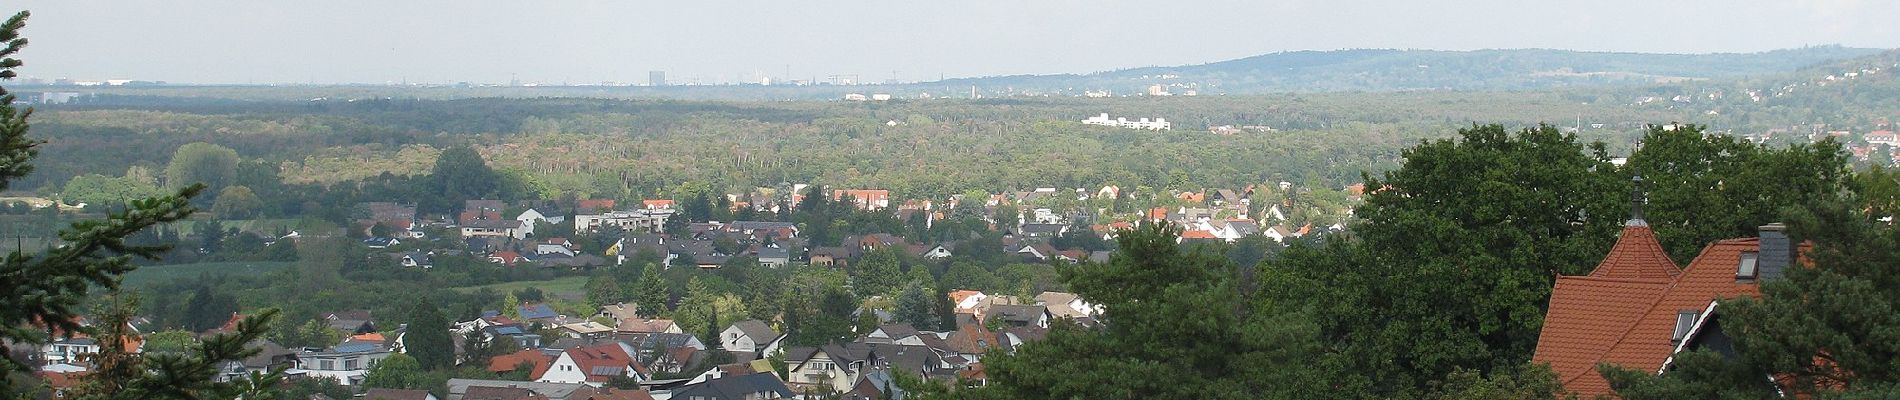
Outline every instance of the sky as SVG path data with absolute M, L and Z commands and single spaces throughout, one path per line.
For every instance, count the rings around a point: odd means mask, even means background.
M 1136 67 L 1206 63 L 1282 51 L 1375 48 L 1456 50 L 1530 48 L 1667 53 L 1751 52 L 1816 45 L 1900 48 L 1900 1 L 1886 0 L 1449 0 L 1265 0 L 1251 1 L 995 0 L 876 1 L 724 0 L 660 1 L 551 0 L 543 1 L 439 0 L 8 0 L 0 3 L 0 12 L 31 10 L 22 76 L 84 80 L 128 79 L 207 84 L 326 83 L 541 83 L 545 84 L 646 83 L 649 71 L 664 71 L 673 84 L 854 77 L 861 82 L 1030 74 L 1085 73 Z

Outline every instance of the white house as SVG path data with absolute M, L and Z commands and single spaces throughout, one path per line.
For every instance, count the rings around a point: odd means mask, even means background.
M 521 221 L 513 220 L 483 220 L 479 219 L 469 221 L 460 227 L 463 238 L 482 237 L 509 237 L 520 240 L 526 238 L 526 233 L 521 229 L 523 225 Z
M 616 211 L 599 214 L 576 215 L 574 228 L 578 232 L 584 232 L 597 230 L 605 226 L 616 226 L 628 231 L 654 233 L 662 231 L 668 218 L 675 212 L 669 208 L 651 208 L 645 209 L 622 211 Z
M 1083 124 L 1126 128 L 1133 129 L 1160 130 L 1171 130 L 1171 123 L 1164 118 L 1140 118 L 1137 120 L 1130 120 L 1126 118 L 1118 118 L 1110 119 L 1108 113 L 1103 113 L 1097 116 L 1088 118 L 1081 121 Z
M 736 353 L 748 353 L 754 357 L 776 353 L 785 335 L 777 332 L 760 320 L 746 320 L 737 322 L 720 333 L 721 347 L 729 352 Z
M 564 352 L 550 364 L 549 368 L 537 382 L 556 383 L 604 383 L 615 377 L 627 377 L 643 380 L 647 377 L 641 372 L 644 368 L 630 356 L 635 350 L 625 343 L 617 342 L 610 342 L 597 345 L 571 348 Z
M 520 222 L 520 229 L 524 235 L 533 235 L 535 225 L 540 222 L 544 222 L 553 224 L 557 224 L 565 220 L 565 216 L 559 216 L 549 217 L 534 209 L 530 208 L 513 219 Z
M 305 371 L 305 376 L 309 377 L 334 379 L 343 385 L 356 385 L 361 384 L 371 364 L 386 358 L 392 353 L 381 343 L 371 342 L 346 342 L 323 351 L 302 352 L 298 354 L 296 368 Z

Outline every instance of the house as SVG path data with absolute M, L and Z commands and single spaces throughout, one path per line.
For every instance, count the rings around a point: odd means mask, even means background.
M 535 226 L 540 223 L 558 224 L 565 221 L 565 216 L 557 216 L 549 217 L 531 207 L 516 216 L 513 219 L 519 222 L 522 233 L 527 236 L 533 236 L 535 233 Z
M 1863 138 L 1867 143 L 1875 145 L 1900 146 L 1900 135 L 1897 136 L 1895 132 L 1887 130 L 1879 130 L 1865 134 Z
M 648 210 L 669 210 L 674 208 L 675 201 L 668 199 L 648 199 L 642 201 L 643 209 Z
M 39 357 L 47 363 L 49 368 L 42 368 L 42 371 L 55 372 L 80 372 L 88 369 L 82 365 L 87 365 L 86 356 L 98 352 L 103 348 L 100 341 L 83 333 L 74 332 L 69 335 L 64 333 L 54 335 L 58 339 L 40 346 Z M 144 340 L 136 336 L 130 336 L 123 340 L 120 348 L 125 351 L 135 353 L 141 352 Z M 129 330 L 136 335 L 136 329 Z M 69 371 L 61 368 L 72 369 Z
M 225 361 L 220 368 L 220 374 L 217 380 L 221 382 L 228 382 L 236 378 L 248 376 L 252 372 L 268 373 L 275 368 L 287 368 L 295 365 L 297 352 L 277 344 L 269 340 L 260 339 L 245 346 L 249 348 L 258 349 L 258 353 L 240 360 Z
M 845 344 L 829 344 L 817 347 L 793 347 L 786 350 L 785 357 L 787 368 L 787 382 L 807 386 L 828 385 L 836 390 L 847 389 L 872 367 L 872 351 L 868 344 L 856 343 Z
M 1799 252 L 1778 223 L 1761 227 L 1758 237 L 1722 240 L 1712 243 L 1685 268 L 1679 270 L 1660 245 L 1639 211 L 1627 222 L 1618 239 L 1603 261 L 1586 276 L 1558 276 L 1532 362 L 1548 364 L 1566 389 L 1583 397 L 1612 394 L 1609 384 L 1598 372 L 1597 365 L 1605 363 L 1642 370 L 1665 371 L 1673 353 L 1709 346 L 1719 351 L 1732 351 L 1714 320 L 1721 299 L 1758 296 L 1760 282 L 1779 278 Z
M 519 240 L 527 237 L 527 233 L 521 229 L 522 221 L 512 220 L 484 219 L 476 219 L 464 223 L 459 227 L 463 238 L 478 237 L 507 237 Z
M 832 201 L 839 201 L 848 196 L 856 207 L 868 211 L 874 211 L 890 207 L 890 195 L 888 190 L 868 189 L 841 189 L 832 191 Z
M 569 257 L 573 257 L 577 255 L 570 247 L 561 245 L 542 243 L 544 244 L 536 244 L 535 251 L 536 255 L 545 255 L 556 254 Z
M 846 267 L 851 256 L 851 250 L 841 247 L 818 247 L 808 251 L 809 264 L 815 266 L 836 267 Z
M 574 228 L 578 232 L 584 232 L 595 231 L 608 226 L 616 227 L 629 232 L 658 233 L 663 231 L 667 220 L 676 212 L 669 208 L 661 208 L 603 212 L 598 214 L 580 214 L 575 216 Z
M 372 388 L 362 394 L 361 397 L 366 400 L 440 400 L 427 390 L 390 389 L 383 388 Z
M 968 290 L 956 290 L 947 294 L 955 308 L 955 313 L 968 313 L 973 314 L 977 308 L 988 296 L 980 291 Z
M 1026 326 L 1047 328 L 1050 315 L 1046 307 L 1038 305 L 1005 305 L 1000 304 L 990 306 L 986 313 L 985 318 L 986 323 L 990 320 L 1001 320 L 1005 325 L 1020 327 Z
M 670 394 L 671 398 L 686 400 L 741 400 L 786 399 L 793 398 L 797 395 L 787 387 L 785 382 L 772 373 L 753 373 L 755 374 L 727 376 L 698 383 L 681 386 L 673 389 Z
M 577 212 L 593 213 L 596 212 L 612 210 L 615 209 L 616 201 L 612 199 L 586 199 L 577 201 L 575 207 Z
M 374 324 L 375 320 L 369 310 L 346 310 L 348 311 L 329 312 L 318 315 L 329 327 L 352 334 L 368 333 L 376 331 Z
M 887 233 L 872 233 L 874 234 L 865 235 L 855 242 L 866 251 L 871 249 L 903 245 L 905 242 L 903 238 Z
M 614 328 L 591 321 L 582 321 L 582 322 L 563 324 L 557 325 L 557 329 L 561 331 L 564 335 L 570 338 L 585 339 L 599 339 L 609 337 L 613 334 Z
M 514 251 L 499 251 L 489 254 L 488 261 L 506 266 L 513 266 L 518 263 L 532 261 L 527 258 Z
M 525 303 L 517 307 L 517 314 L 523 322 L 541 322 L 545 324 L 553 322 L 559 319 L 564 319 L 564 316 L 560 315 L 546 303 Z
M 536 381 L 555 383 L 604 383 L 616 377 L 624 377 L 645 380 L 650 374 L 646 373 L 644 366 L 633 361 L 631 346 L 618 342 L 608 342 L 596 345 L 571 348 L 564 352 L 550 364 L 549 369 Z
M 1058 236 L 1064 234 L 1068 231 L 1069 225 L 1064 224 L 1040 223 L 1025 224 L 1015 230 L 1017 236 L 1046 238 Z
M 761 266 L 772 268 L 784 267 L 790 263 L 790 253 L 787 249 L 776 247 L 762 247 L 756 252 L 757 259 Z
M 608 318 L 616 322 L 625 319 L 638 319 L 638 305 L 622 303 L 605 305 L 600 307 L 600 311 L 597 316 Z
M 1035 300 L 1038 305 L 1045 307 L 1051 316 L 1061 318 L 1078 318 L 1093 317 L 1100 314 L 1101 310 L 1099 306 L 1084 301 L 1077 294 L 1062 292 L 1046 291 L 1036 296 Z
M 684 333 L 681 329 L 673 320 L 667 319 L 649 319 L 648 318 L 625 318 L 617 319 L 616 331 L 620 333 L 659 333 L 680 334 Z
M 917 252 L 916 255 L 922 258 L 933 260 L 937 260 L 947 258 L 953 256 L 951 245 L 947 244 L 935 244 L 923 247 L 921 251 Z
M 776 331 L 762 321 L 756 320 L 745 320 L 736 322 L 720 333 L 721 348 L 733 353 L 741 361 L 747 361 L 762 355 L 775 354 L 786 335 Z
M 1049 261 L 1056 255 L 1056 251 L 1053 247 L 1046 243 L 1040 242 L 1034 242 L 1023 246 L 1015 252 L 1016 254 L 1024 259 L 1036 261 Z
M 922 338 L 923 334 L 907 323 L 894 323 L 879 326 L 863 338 L 863 342 L 875 344 L 894 344 L 916 346 L 926 345 L 926 341 Z
M 415 205 L 406 205 L 390 202 L 367 202 L 361 204 L 362 212 L 366 213 L 357 219 L 357 226 L 363 226 L 372 227 L 376 225 L 381 225 L 406 237 L 414 237 L 417 211 Z M 362 233 L 368 234 L 370 230 L 366 229 Z
M 361 384 L 366 375 L 371 364 L 386 358 L 393 352 L 381 342 L 346 341 L 335 346 L 319 351 L 307 351 L 297 354 L 296 368 L 305 371 L 306 377 L 333 379 L 342 384 L 352 386 Z
M 401 241 L 395 238 L 381 237 L 372 237 L 363 240 L 362 243 L 367 247 L 373 249 L 382 249 L 397 246 L 401 244 Z
M 505 373 L 516 369 L 525 364 L 530 366 L 530 373 L 527 378 L 531 380 L 539 380 L 542 376 L 551 366 L 555 358 L 546 351 L 537 349 L 526 349 L 513 353 L 495 356 L 490 359 L 487 370 L 493 373 Z
M 433 252 L 413 251 L 401 253 L 393 255 L 398 259 L 398 264 L 404 267 L 418 267 L 428 269 L 433 268 Z

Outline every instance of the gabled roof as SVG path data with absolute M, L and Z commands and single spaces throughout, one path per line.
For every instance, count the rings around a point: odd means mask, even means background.
M 537 380 L 549 369 L 555 358 L 538 349 L 526 349 L 513 353 L 492 357 L 488 366 L 488 371 L 498 373 L 511 371 L 524 362 L 532 364 L 534 368 L 527 379 L 532 380 Z
M 616 376 L 625 376 L 628 368 L 634 368 L 635 364 L 618 342 L 610 342 L 592 346 L 580 347 L 567 350 L 567 354 L 576 364 L 578 370 L 586 374 L 588 382 L 605 382 Z
M 672 396 L 676 398 L 691 399 L 701 398 L 712 399 L 789 398 L 796 396 L 776 375 L 769 373 L 758 373 L 748 375 L 730 376 L 706 381 L 702 383 L 682 386 L 673 390 Z M 753 396 L 762 393 L 771 393 L 772 395 L 761 397 Z
M 1609 385 L 1596 370 L 1597 363 L 1608 363 L 1641 370 L 1658 370 L 1675 349 L 1674 333 L 1679 312 L 1701 313 L 1711 300 L 1744 296 L 1758 296 L 1758 283 L 1753 280 L 1738 280 L 1736 274 L 1742 253 L 1759 251 L 1759 240 L 1754 238 L 1720 240 L 1706 247 L 1687 268 L 1670 278 L 1657 278 L 1657 270 L 1644 273 L 1628 264 L 1611 266 L 1621 278 L 1597 276 L 1563 276 L 1558 278 L 1533 360 L 1550 365 L 1565 388 L 1586 397 L 1610 392 Z M 1645 262 L 1644 258 L 1625 258 L 1622 262 Z M 1655 268 L 1655 259 L 1646 259 Z
M 544 303 L 534 303 L 530 304 L 525 304 L 518 307 L 518 315 L 524 320 L 544 319 L 557 317 L 558 315 L 550 306 Z
M 781 335 L 763 322 L 759 320 L 745 320 L 736 322 L 731 326 L 738 329 L 748 337 L 759 343 L 762 346 L 773 340 L 777 339 Z

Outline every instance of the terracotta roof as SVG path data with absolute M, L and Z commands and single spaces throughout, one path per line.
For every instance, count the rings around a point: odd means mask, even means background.
M 385 336 L 380 333 L 373 333 L 368 333 L 350 336 L 348 340 L 354 341 L 377 342 L 384 342 L 387 340 Z
M 1677 346 L 1673 337 L 1679 311 L 1702 312 L 1713 300 L 1758 295 L 1757 282 L 1736 279 L 1736 269 L 1744 252 L 1759 251 L 1758 238 L 1719 240 L 1705 248 L 1689 267 L 1672 278 L 1658 278 L 1660 271 L 1647 271 L 1629 266 L 1647 262 L 1652 269 L 1658 265 L 1658 256 L 1640 256 L 1605 262 L 1615 276 L 1636 277 L 1623 279 L 1600 276 L 1594 272 L 1589 276 L 1558 278 L 1533 361 L 1550 364 L 1565 388 L 1584 397 L 1610 393 L 1609 385 L 1594 368 L 1600 362 L 1647 370 L 1660 368 Z M 1617 250 L 1628 251 L 1624 243 L 1630 241 L 1629 228 L 1611 255 L 1615 258 Z M 1653 243 L 1653 235 L 1643 226 L 1639 231 Z
M 1641 220 L 1631 220 L 1622 231 L 1616 243 L 1605 258 L 1588 276 L 1615 279 L 1653 280 L 1667 280 L 1675 278 L 1680 272 L 1659 244 L 1652 229 Z
M 1217 237 L 1213 233 L 1206 231 L 1196 229 L 1198 230 L 1190 230 L 1184 231 L 1181 235 L 1181 239 L 1214 239 Z
M 491 372 L 500 373 L 514 370 L 519 365 L 524 362 L 531 363 L 534 367 L 528 378 L 532 380 L 537 380 L 550 368 L 553 358 L 540 350 L 534 349 L 526 349 L 514 353 L 496 356 L 491 359 L 487 369 Z
M 633 368 L 634 363 L 629 355 L 622 349 L 618 343 L 611 342 L 599 345 L 569 349 L 567 353 L 575 362 L 579 370 L 586 374 L 588 382 L 605 382 L 618 375 L 623 376 L 628 368 Z

